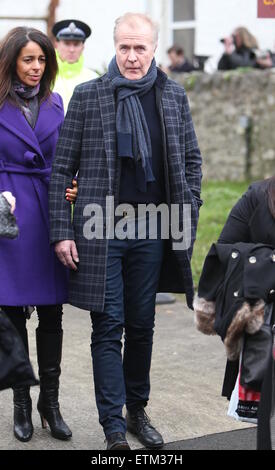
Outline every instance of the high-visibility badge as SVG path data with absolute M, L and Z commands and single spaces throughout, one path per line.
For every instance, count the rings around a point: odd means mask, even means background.
M 257 13 L 258 18 L 275 18 L 275 0 L 258 0 L 258 15 Z

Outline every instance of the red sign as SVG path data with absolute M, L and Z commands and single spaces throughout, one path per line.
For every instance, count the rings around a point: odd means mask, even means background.
M 258 18 L 275 18 L 275 0 L 258 0 Z

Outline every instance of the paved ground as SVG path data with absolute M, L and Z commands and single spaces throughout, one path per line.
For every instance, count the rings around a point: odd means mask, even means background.
M 161 432 L 165 440 L 167 449 L 196 449 L 245 448 L 254 446 L 255 428 L 245 423 L 238 422 L 227 416 L 227 400 L 220 396 L 226 359 L 223 345 L 218 337 L 209 337 L 197 332 L 194 325 L 192 312 L 186 308 L 184 303 L 178 301 L 174 304 L 157 306 L 154 350 L 151 374 L 151 399 L 147 409 L 152 421 Z M 98 421 L 94 395 L 90 349 L 90 320 L 89 313 L 66 305 L 63 319 L 64 337 L 63 362 L 61 382 L 60 399 L 63 415 L 73 432 L 73 438 L 68 442 L 62 442 L 52 438 L 49 431 L 41 428 L 40 420 L 36 407 L 38 387 L 32 387 L 34 436 L 29 443 L 21 443 L 13 437 L 12 424 L 12 392 L 8 390 L 0 393 L 0 450 L 8 449 L 43 450 L 63 449 L 70 450 L 98 450 L 105 449 L 104 436 Z M 29 322 L 31 360 L 36 371 L 35 330 L 37 323 L 35 312 Z M 141 447 L 135 438 L 129 434 L 129 443 L 134 450 Z M 226 432 L 235 430 L 235 434 Z

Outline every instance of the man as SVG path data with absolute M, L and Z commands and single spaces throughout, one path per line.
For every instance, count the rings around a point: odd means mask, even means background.
M 58 64 L 58 74 L 55 84 L 54 91 L 59 93 L 62 96 L 65 114 L 74 89 L 77 85 L 97 77 L 96 73 L 88 68 L 84 67 L 84 60 L 83 53 L 85 40 L 91 35 L 91 30 L 88 25 L 81 21 L 72 19 L 56 22 L 52 29 L 53 34 L 55 37 L 55 45 Z
M 149 399 L 151 361 L 156 292 L 185 292 L 190 308 L 193 300 L 193 288 L 190 260 L 196 229 L 200 202 L 201 158 L 184 89 L 168 79 L 164 73 L 157 69 L 154 55 L 157 45 L 157 27 L 146 15 L 128 13 L 116 21 L 114 35 L 116 54 L 109 66 L 108 73 L 102 77 L 76 88 L 61 133 L 52 174 L 50 193 L 51 240 L 61 261 L 71 269 L 70 294 L 71 304 L 90 311 L 93 329 L 91 346 L 96 399 L 100 419 L 107 441 L 107 449 L 129 449 L 125 436 L 126 429 L 135 434 L 145 447 L 156 449 L 164 445 L 160 434 L 152 425 L 144 409 Z M 162 239 L 158 224 L 155 237 L 148 236 L 148 228 L 139 236 L 137 229 L 148 219 L 138 213 L 144 203 L 166 206 L 187 204 L 191 211 L 190 240 L 189 246 L 175 252 L 171 248 L 172 239 Z M 79 191 L 72 226 L 69 208 L 61 195 L 77 170 Z M 116 229 L 116 235 L 112 236 L 111 220 L 133 232 L 126 238 Z M 121 357 L 121 341 L 125 327 L 124 357 Z M 115 220 L 110 217 L 110 201 L 114 202 Z M 92 229 L 103 216 L 103 227 L 98 224 L 95 234 Z M 124 403 L 127 407 L 126 419 L 121 415 Z M 180 225 L 182 230 L 183 216 L 180 210 Z M 184 228 L 188 231 L 188 220 Z M 96 212 L 95 220 L 90 217 Z
M 186 59 L 184 55 L 184 51 L 182 47 L 176 45 L 172 45 L 167 51 L 168 56 L 170 60 L 170 65 L 168 68 L 170 72 L 174 73 L 191 72 L 195 70 L 195 68 L 192 63 L 191 63 Z

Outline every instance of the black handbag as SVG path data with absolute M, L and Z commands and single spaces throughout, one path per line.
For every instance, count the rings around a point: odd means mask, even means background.
M 272 322 L 274 303 L 270 304 L 266 304 L 265 308 L 264 323 L 257 333 L 253 334 L 245 334 L 241 361 L 240 376 L 240 384 L 244 387 L 260 392 L 265 374 L 267 370 L 273 348 L 273 327 Z
M 22 341 L 17 331 L 5 313 L 0 309 L 0 390 L 6 389 L 15 386 L 27 386 L 36 385 L 40 382 L 35 378 L 34 373 L 24 346 Z

